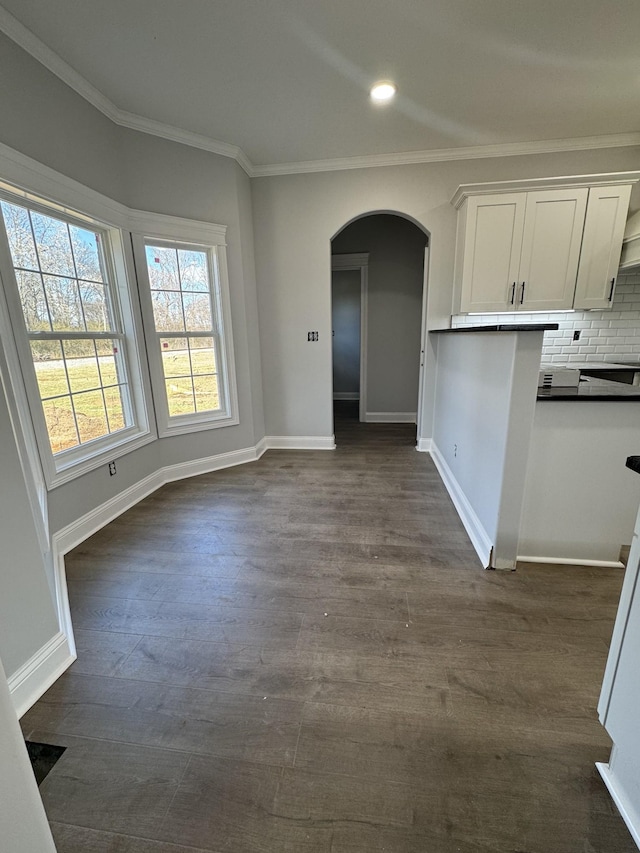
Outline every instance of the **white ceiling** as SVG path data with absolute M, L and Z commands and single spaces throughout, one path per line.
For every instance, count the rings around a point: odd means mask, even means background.
M 0 16 L 0 27 L 42 59 L 39 39 L 74 71 L 47 64 L 82 90 L 82 77 L 116 109 L 240 148 L 255 166 L 550 140 L 640 132 L 640 2 L 636 0 L 106 0 L 0 0 L 10 15 Z M 393 105 L 382 108 L 369 104 L 368 87 L 379 78 L 393 78 L 400 92 Z M 30 38 L 11 16 L 38 37 Z

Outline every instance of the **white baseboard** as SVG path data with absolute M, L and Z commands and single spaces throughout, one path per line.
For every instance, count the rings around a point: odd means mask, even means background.
M 608 568 L 624 568 L 624 564 L 619 561 L 596 560 L 577 557 L 573 558 L 556 557 L 523 556 L 517 555 L 517 562 L 527 562 L 545 564 L 574 565 Z
M 455 477 L 436 446 L 432 441 L 431 455 L 442 480 L 472 543 L 484 567 L 489 567 L 491 558 L 492 542 Z
M 334 450 L 336 446 L 335 443 L 335 435 L 330 436 L 266 436 L 266 444 L 269 449 L 313 450 Z
M 417 412 L 366 412 L 365 417 L 365 422 L 370 423 L 417 423 Z
M 333 392 L 333 400 L 336 401 L 344 400 L 351 401 L 360 399 L 360 394 L 358 390 L 353 392 Z
M 419 438 L 417 441 L 416 450 L 419 452 L 431 452 L 432 448 L 432 438 Z
M 597 762 L 596 766 L 634 841 L 636 845 L 640 848 L 640 816 L 628 799 L 624 791 L 619 789 L 615 774 L 611 769 L 609 765 L 601 762 Z
M 259 455 L 256 446 L 220 454 L 214 456 L 168 466 L 161 469 L 163 484 L 219 470 L 230 467 L 255 461 L 265 452 L 266 446 Z
M 58 632 L 21 667 L 8 680 L 12 701 L 18 717 L 22 716 L 46 691 L 77 657 L 71 652 L 66 637 L 62 632 Z
M 53 534 L 52 541 L 52 550 L 55 558 L 59 555 L 64 555 L 133 506 L 148 496 L 164 484 L 163 469 L 160 469 L 126 489 Z

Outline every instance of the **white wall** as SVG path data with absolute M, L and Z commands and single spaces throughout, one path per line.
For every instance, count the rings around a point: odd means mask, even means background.
M 25 744 L 11 700 L 4 669 L 0 660 L 0 755 L 2 759 L 2 771 L 0 775 L 0 837 L 2 841 L 2 850 L 8 853 L 55 853 L 55 847 L 27 753 Z
M 431 328 L 450 326 L 456 219 L 456 212 L 449 202 L 459 183 L 620 171 L 640 168 L 640 148 L 626 148 L 569 153 L 482 159 L 429 164 L 259 178 L 253 181 L 254 219 L 265 402 L 266 432 L 277 435 L 330 435 L 332 431 L 331 404 L 331 384 L 330 239 L 348 223 L 366 212 L 399 212 L 411 217 L 430 233 L 430 262 L 427 324 Z M 430 436 L 433 413 L 434 371 L 432 351 L 428 348 L 426 355 L 423 431 L 425 437 Z M 307 345 L 306 330 L 319 329 L 320 343 Z
M 11 676 L 58 632 L 58 625 L 50 586 L 47 579 L 45 561 L 38 540 L 35 521 L 29 500 L 0 375 L 0 653 L 7 675 Z
M 493 548 L 492 567 L 513 569 L 518 551 L 518 538 L 531 431 L 533 422 L 536 386 L 543 332 L 525 332 L 432 334 L 436 351 L 436 384 L 432 455 L 484 565 L 489 567 L 489 551 Z
M 332 336 L 333 358 L 333 395 L 349 395 L 349 399 L 358 399 L 360 388 L 360 337 L 361 309 L 361 277 L 360 270 L 332 270 Z
M 424 253 L 427 240 L 426 234 L 413 223 L 401 217 L 381 214 L 359 219 L 347 226 L 332 242 L 332 254 L 369 253 L 368 263 L 367 408 L 372 413 L 415 413 L 417 409 L 420 354 Z
M 544 400 L 537 402 L 527 480 L 519 552 L 521 557 L 563 558 L 578 561 L 587 559 L 617 562 L 621 545 L 630 545 L 640 496 L 640 477 L 624 467 L 626 458 L 637 453 L 640 445 L 640 401 L 579 401 Z
M 105 502 L 116 498 L 160 468 L 253 447 L 264 435 L 262 380 L 253 243 L 251 182 L 233 160 L 118 127 L 0 33 L 0 116 L 0 142 L 127 206 L 159 213 L 209 221 L 226 225 L 231 308 L 237 375 L 240 425 L 158 440 L 121 458 L 114 478 L 102 467 L 51 491 L 48 496 L 49 524 L 52 533 L 66 527 Z M 58 631 L 51 595 L 34 531 L 27 528 L 29 512 L 12 515 L 23 507 L 25 487 L 22 472 L 14 460 L 6 429 L 6 411 L 1 409 L 0 500 L 7 510 L 0 523 L 3 538 L 12 535 L 3 549 L 0 583 L 0 652 L 11 676 Z

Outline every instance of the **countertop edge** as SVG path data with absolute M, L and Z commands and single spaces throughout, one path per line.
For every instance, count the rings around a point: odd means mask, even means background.
M 626 461 L 626 466 L 633 471 L 640 474 L 640 456 L 629 456 Z
M 514 332 L 545 331 L 558 330 L 559 326 L 557 323 L 546 323 L 542 324 L 499 324 L 483 326 L 476 326 L 436 329 L 428 330 L 432 334 L 472 333 L 493 332 Z

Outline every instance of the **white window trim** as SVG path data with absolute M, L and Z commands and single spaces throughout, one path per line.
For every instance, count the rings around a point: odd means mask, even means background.
M 130 210 L 116 202 L 0 144 L 0 187 L 10 192 L 17 203 L 47 203 L 52 213 L 95 222 L 108 230 L 112 245 L 116 279 L 114 283 L 122 306 L 122 318 L 126 339 L 132 400 L 136 425 L 80 446 L 87 454 L 78 459 L 76 452 L 52 455 L 35 377 L 20 366 L 32 362 L 28 341 L 16 328 L 16 318 L 23 315 L 15 287 L 3 287 L 4 297 L 0 299 L 0 328 L 8 377 L 11 383 L 23 438 L 27 447 L 33 482 L 37 485 L 43 475 L 48 491 L 156 440 L 157 434 L 149 416 L 152 411 L 151 394 L 143 348 L 144 339 L 139 311 L 133 295 L 136 290 L 132 252 L 128 235 Z M 5 238 L 0 241 L 0 268 L 8 270 L 14 268 Z M 41 513 L 46 519 L 46 501 L 39 499 Z
M 226 227 L 199 221 L 149 214 L 139 211 L 132 211 L 132 224 L 134 228 L 132 235 L 140 293 L 143 321 L 147 330 L 147 346 L 159 436 L 166 437 L 199 431 L 237 425 L 239 421 L 237 387 L 231 317 L 229 283 L 226 253 Z M 224 412 L 206 412 L 170 417 L 166 397 L 165 382 L 160 350 L 155 345 L 158 335 L 155 328 L 147 269 L 145 244 L 154 240 L 185 245 L 193 248 L 214 249 L 217 267 L 217 300 L 222 321 L 222 332 L 220 336 L 224 395 L 226 404 Z

